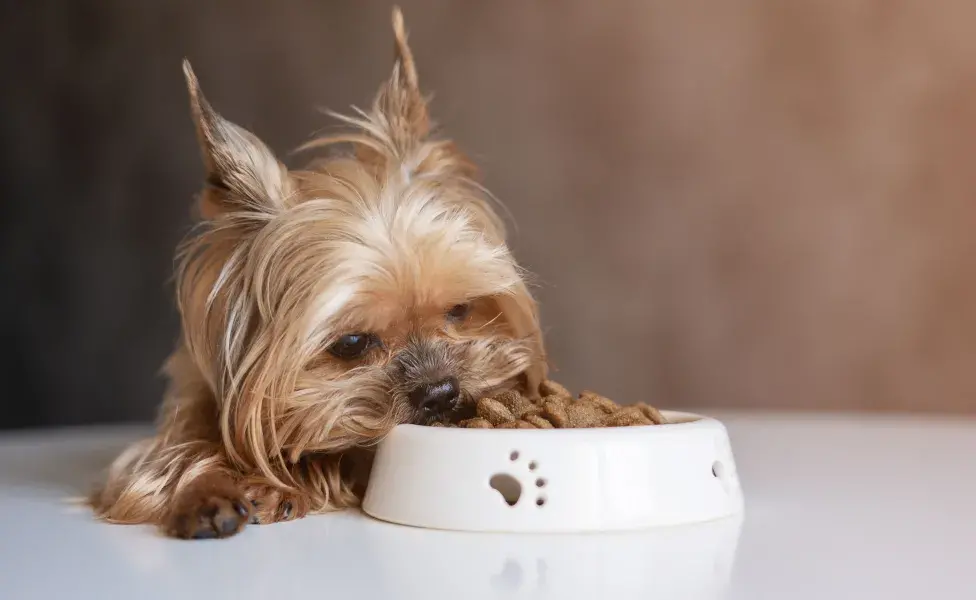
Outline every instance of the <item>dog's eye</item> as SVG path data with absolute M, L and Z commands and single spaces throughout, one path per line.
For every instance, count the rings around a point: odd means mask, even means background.
M 453 321 L 461 321 L 465 319 L 470 312 L 470 304 L 457 304 L 450 309 L 447 313 L 448 318 Z
M 348 360 L 361 357 L 370 349 L 372 348 L 376 341 L 375 337 L 369 334 L 361 333 L 347 334 L 338 339 L 333 345 L 329 347 L 329 352 L 339 358 Z

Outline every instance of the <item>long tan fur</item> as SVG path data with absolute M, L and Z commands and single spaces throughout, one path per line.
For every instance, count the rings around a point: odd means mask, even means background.
M 362 489 L 349 459 L 378 442 L 394 425 L 419 419 L 407 393 L 420 379 L 448 373 L 459 378 L 465 399 L 517 384 L 535 391 L 546 370 L 536 305 L 505 242 L 504 229 L 468 160 L 449 141 L 435 138 L 400 12 L 394 10 L 395 60 L 392 75 L 380 90 L 371 110 L 340 118 L 351 130 L 338 136 L 314 140 L 305 147 L 327 151 L 306 170 L 289 172 L 255 135 L 223 119 L 209 106 L 188 63 L 184 64 L 191 107 L 208 177 L 199 202 L 203 221 L 180 249 L 176 294 L 182 321 L 181 341 L 165 368 L 170 381 L 155 436 L 133 446 L 118 458 L 92 501 L 98 516 L 113 522 L 158 524 L 173 536 L 200 537 L 201 522 L 218 537 L 237 532 L 246 520 L 269 522 L 356 504 Z M 378 346 L 360 361 L 342 361 L 327 351 L 342 335 L 370 331 Z M 459 322 L 444 318 L 447 310 L 470 305 L 470 314 Z

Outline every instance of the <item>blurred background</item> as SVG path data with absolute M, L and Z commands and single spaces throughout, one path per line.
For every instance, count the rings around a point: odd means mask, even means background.
M 620 401 L 649 401 L 660 406 L 976 412 L 976 13 L 967 0 L 496 1 L 402 0 L 423 86 L 435 95 L 431 112 L 484 169 L 486 181 L 514 215 L 513 248 L 535 275 L 556 377 L 575 387 L 593 387 Z M 288 152 L 330 123 L 317 109 L 367 105 L 392 64 L 389 3 L 312 0 L 36 0 L 3 3 L 0 12 L 0 334 L 1 428 L 151 419 L 163 392 L 158 370 L 177 336 L 170 278 L 173 249 L 190 224 L 190 206 L 203 178 L 179 66 L 189 56 L 212 103 L 227 117 L 257 133 L 291 165 L 299 165 Z

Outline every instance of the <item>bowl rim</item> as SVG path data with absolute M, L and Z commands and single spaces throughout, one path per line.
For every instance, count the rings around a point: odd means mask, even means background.
M 617 438 L 625 436 L 644 436 L 648 434 L 662 434 L 680 431 L 686 432 L 702 429 L 714 429 L 716 425 L 722 427 L 721 422 L 714 418 L 697 413 L 672 410 L 660 410 L 664 416 L 681 420 L 675 423 L 629 426 L 582 428 L 526 429 L 488 429 L 449 427 L 438 427 L 414 424 L 399 424 L 393 428 L 409 435 L 435 435 L 494 436 L 505 435 L 532 436 L 542 435 L 554 437 L 612 437 Z

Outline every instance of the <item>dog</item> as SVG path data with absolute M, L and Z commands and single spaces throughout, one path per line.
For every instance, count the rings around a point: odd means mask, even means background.
M 208 103 L 188 61 L 183 66 L 207 178 L 199 199 L 200 222 L 177 252 L 176 293 L 182 336 L 164 368 L 169 383 L 154 436 L 128 447 L 109 467 L 107 477 L 90 499 L 96 515 L 109 522 L 154 524 L 169 536 L 188 539 L 221 538 L 237 534 L 249 523 L 266 524 L 357 505 L 363 493 L 371 449 L 397 424 L 421 424 L 461 414 L 483 395 L 517 388 L 534 397 L 548 371 L 537 308 L 525 275 L 507 245 L 504 225 L 472 162 L 450 141 L 436 136 L 420 87 L 401 12 L 393 9 L 394 61 L 391 77 L 381 87 L 370 110 L 349 116 L 332 113 L 348 131 L 309 142 L 302 150 L 325 150 L 303 170 L 288 170 L 254 134 L 222 118 Z

